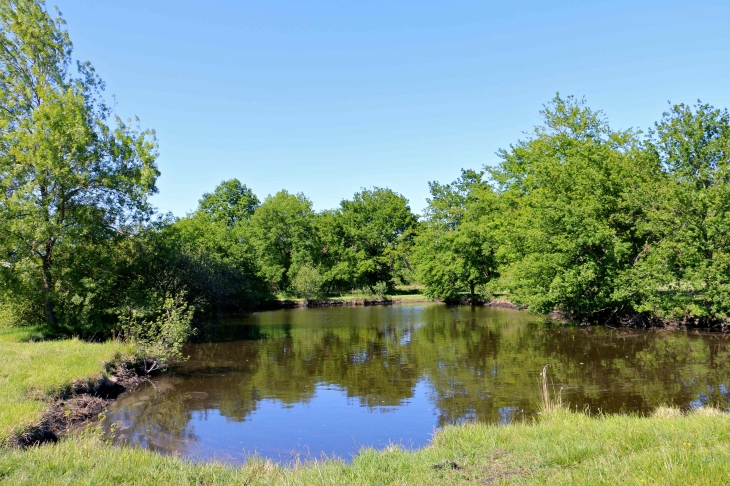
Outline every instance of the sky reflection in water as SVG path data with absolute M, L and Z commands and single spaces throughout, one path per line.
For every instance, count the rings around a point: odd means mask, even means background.
M 256 313 L 220 327 L 210 343 L 187 346 L 189 361 L 122 398 L 108 411 L 104 426 L 108 432 L 115 423 L 116 440 L 187 457 L 240 462 L 253 452 L 285 462 L 297 457 L 308 458 L 336 455 L 347 459 L 362 446 L 382 447 L 394 442 L 410 448 L 425 446 L 438 426 L 472 420 L 501 424 L 535 415 L 538 400 L 538 375 L 545 363 L 553 364 L 550 372 L 556 388 L 573 408 L 610 412 L 649 412 L 658 405 L 673 404 L 686 408 L 707 404 L 729 407 L 730 349 L 727 336 L 550 325 L 527 313 L 509 310 L 432 305 L 295 309 Z

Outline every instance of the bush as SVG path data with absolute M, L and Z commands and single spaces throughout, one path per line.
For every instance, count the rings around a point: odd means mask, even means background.
M 298 271 L 292 281 L 292 287 L 296 294 L 304 299 L 308 302 L 316 298 L 321 295 L 321 289 L 324 282 L 324 278 L 316 268 L 308 265 L 303 265 Z
M 144 373 L 148 374 L 158 370 L 164 370 L 172 362 L 186 359 L 182 354 L 181 350 L 184 343 L 196 333 L 192 326 L 194 307 L 187 305 L 184 293 L 179 293 L 174 297 L 166 295 L 164 303 L 153 320 L 144 319 L 138 310 L 132 310 L 128 316 L 120 316 L 119 320 L 121 324 L 123 339 L 136 347 L 136 358 L 143 367 Z
M 388 289 L 388 284 L 384 281 L 378 281 L 373 287 L 373 293 L 378 296 L 378 300 L 383 300 L 386 294 Z

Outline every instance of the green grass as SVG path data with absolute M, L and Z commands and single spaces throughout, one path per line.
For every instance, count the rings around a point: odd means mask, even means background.
M 396 288 L 394 293 L 385 295 L 384 299 L 393 300 L 399 302 L 419 302 L 433 300 L 420 292 L 424 289 L 416 286 L 403 286 Z M 322 300 L 329 301 L 353 302 L 366 301 L 373 301 L 378 299 L 377 295 L 360 291 L 355 291 L 351 292 L 326 294 Z M 276 295 L 277 300 L 281 301 L 298 302 L 304 302 L 304 299 L 292 295 L 280 293 Z
M 112 341 L 101 344 L 92 344 L 75 339 L 54 341 L 32 342 L 27 341 L 40 338 L 43 334 L 36 328 L 5 328 L 0 331 L 0 447 L 18 434 L 28 430 L 40 422 L 51 398 L 69 390 L 74 382 L 100 376 L 105 364 L 129 351 L 125 345 Z
M 327 300 L 338 301 L 354 301 L 373 300 L 377 300 L 377 296 L 371 294 L 357 293 L 352 293 L 339 296 L 333 296 L 328 298 Z M 384 299 L 406 302 L 415 302 L 432 300 L 422 294 L 393 294 L 395 295 L 387 294 Z
M 254 460 L 240 468 L 217 463 L 196 463 L 135 448 L 119 448 L 107 445 L 92 436 L 71 438 L 56 445 L 44 446 L 25 451 L 11 450 L 0 454 L 0 481 L 10 484 L 283 484 L 290 485 L 333 484 L 411 485 L 428 484 L 617 484 L 707 485 L 730 484 L 730 416 L 707 410 L 686 416 L 673 412 L 647 418 L 624 416 L 588 417 L 582 414 L 559 410 L 544 416 L 537 422 L 498 426 L 473 424 L 446 428 L 437 433 L 431 446 L 411 453 L 394 447 L 382 451 L 364 450 L 349 464 L 333 460 L 283 467 L 261 460 Z

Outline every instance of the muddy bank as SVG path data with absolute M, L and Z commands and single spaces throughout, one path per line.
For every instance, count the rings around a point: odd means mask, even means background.
M 9 446 L 23 448 L 38 444 L 58 441 L 60 437 L 74 428 L 98 417 L 110 403 L 122 393 L 131 390 L 144 380 L 136 373 L 132 364 L 128 362 L 110 364 L 105 373 L 94 379 L 73 383 L 67 392 L 57 396 L 51 401 L 40 423 L 32 427 L 9 441 Z
M 403 304 L 441 302 L 437 300 L 425 298 L 421 299 L 405 299 L 393 298 L 391 299 L 368 299 L 336 300 L 310 301 L 309 302 L 286 300 L 268 301 L 260 306 L 260 310 L 272 310 L 286 308 L 302 308 L 325 307 L 360 306 L 397 305 Z

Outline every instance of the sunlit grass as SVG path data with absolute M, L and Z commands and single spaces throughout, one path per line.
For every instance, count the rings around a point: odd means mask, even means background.
M 100 376 L 104 368 L 104 364 L 113 360 L 128 351 L 125 345 L 112 341 L 100 344 L 93 344 L 74 339 L 54 341 L 32 342 L 22 342 L 39 337 L 39 330 L 31 328 L 9 329 L 0 331 L 0 446 L 16 435 L 25 431 L 39 423 L 48 405 L 48 400 L 57 394 L 67 391 L 74 382 Z
M 373 301 L 378 300 L 378 296 L 374 294 L 361 291 L 353 291 L 349 292 L 327 294 L 321 297 L 320 301 L 358 302 L 363 301 Z M 420 302 L 433 300 L 418 291 L 422 289 L 412 288 L 397 289 L 394 293 L 385 295 L 383 299 L 399 302 Z M 280 293 L 276 295 L 276 299 L 280 301 L 299 302 L 304 302 L 304 299 L 292 295 Z
M 437 433 L 431 446 L 413 452 L 391 446 L 383 451 L 363 450 L 349 464 L 342 461 L 328 460 L 284 467 L 259 459 L 240 467 L 215 463 L 196 463 L 131 447 L 119 448 L 104 444 L 94 437 L 75 437 L 54 445 L 44 446 L 25 451 L 8 451 L 0 457 L 0 478 L 10 484 L 274 484 L 300 485 L 321 484 L 535 484 L 674 484 L 713 485 L 730 483 L 730 416 L 714 411 L 702 411 L 685 415 L 674 412 L 670 417 L 606 416 L 590 417 L 561 408 L 541 415 L 539 421 L 501 426 L 470 424 L 445 428 Z

